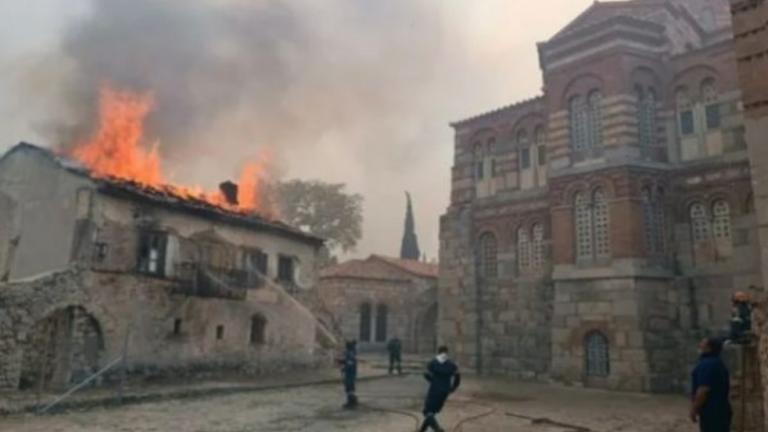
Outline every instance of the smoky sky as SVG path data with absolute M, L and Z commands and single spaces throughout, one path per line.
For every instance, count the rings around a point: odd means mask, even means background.
M 347 183 L 349 190 L 365 196 L 364 235 L 358 253 L 398 254 L 405 210 L 405 190 L 412 192 L 420 244 L 430 259 L 437 256 L 438 217 L 448 203 L 453 142 L 448 122 L 540 93 L 534 42 L 550 34 L 588 4 L 589 0 L 550 0 L 566 12 L 554 21 L 545 12 L 532 12 L 522 1 L 490 0 L 481 3 L 452 0 L 197 0 L 86 0 L 86 10 L 67 22 L 49 51 L 27 62 L 14 62 L 16 99 L 27 101 L 25 117 L 36 136 L 43 145 L 66 147 L 87 136 L 95 126 L 99 87 L 104 86 L 153 94 L 155 107 L 148 117 L 147 139 L 159 143 L 165 166 L 175 180 L 210 186 L 235 175 L 240 164 L 266 146 L 275 155 L 273 175 L 289 178 L 312 178 Z

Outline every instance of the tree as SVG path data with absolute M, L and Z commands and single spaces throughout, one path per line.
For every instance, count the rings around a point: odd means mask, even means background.
M 276 183 L 273 190 L 273 198 L 277 205 L 280 218 L 285 222 L 319 237 L 326 239 L 326 246 L 329 250 L 328 261 L 333 259 L 330 255 L 339 250 L 346 252 L 354 249 L 362 235 L 362 210 L 363 196 L 344 192 L 346 185 L 342 183 L 334 184 L 317 181 L 307 181 L 295 179 Z
M 418 244 L 418 239 L 415 230 L 414 218 L 410 194 L 406 192 L 407 203 L 403 237 L 402 239 L 400 256 L 402 259 L 419 260 L 421 256 Z

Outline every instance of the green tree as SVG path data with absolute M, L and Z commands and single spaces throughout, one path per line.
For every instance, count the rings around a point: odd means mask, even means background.
M 327 183 L 315 180 L 309 181 L 295 179 L 277 183 L 273 190 L 273 196 L 278 208 L 280 218 L 287 223 L 320 237 L 325 238 L 329 255 L 326 261 L 333 261 L 332 255 L 339 251 L 347 252 L 354 249 L 362 235 L 362 209 L 363 197 L 359 194 L 352 194 L 345 191 L 346 185 L 342 183 Z

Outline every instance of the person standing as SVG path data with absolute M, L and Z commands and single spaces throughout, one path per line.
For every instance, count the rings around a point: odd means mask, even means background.
M 389 354 L 389 374 L 392 375 L 396 367 L 398 375 L 402 375 L 402 344 L 400 340 L 395 336 L 389 341 L 387 345 L 387 349 Z
M 690 412 L 690 418 L 695 424 L 698 420 L 700 432 L 729 432 L 732 418 L 732 412 L 729 399 L 730 379 L 728 370 L 720 357 L 723 345 L 720 339 L 710 337 L 702 340 L 699 344 L 700 358 L 692 373 L 692 400 Z
M 356 341 L 347 341 L 343 358 L 339 361 L 341 364 L 341 369 L 343 377 L 344 387 L 347 399 L 343 407 L 349 409 L 357 408 L 358 402 L 355 392 L 355 386 L 357 374 Z
M 425 417 L 419 432 L 425 432 L 428 428 L 432 428 L 435 432 L 444 432 L 437 421 L 436 416 L 442 409 L 449 395 L 458 389 L 460 385 L 461 379 L 457 365 L 448 358 L 448 348 L 445 346 L 440 346 L 436 357 L 428 363 L 426 372 L 424 376 L 429 383 L 429 387 L 425 401 L 423 413 Z

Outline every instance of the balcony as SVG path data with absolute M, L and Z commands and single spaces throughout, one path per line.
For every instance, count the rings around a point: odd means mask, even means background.
M 176 279 L 178 283 L 173 290 L 173 294 L 178 294 L 197 297 L 239 300 L 245 299 L 247 290 L 260 288 L 264 286 L 265 280 L 257 272 L 231 269 L 223 269 L 197 263 L 182 263 L 176 265 L 175 270 Z

